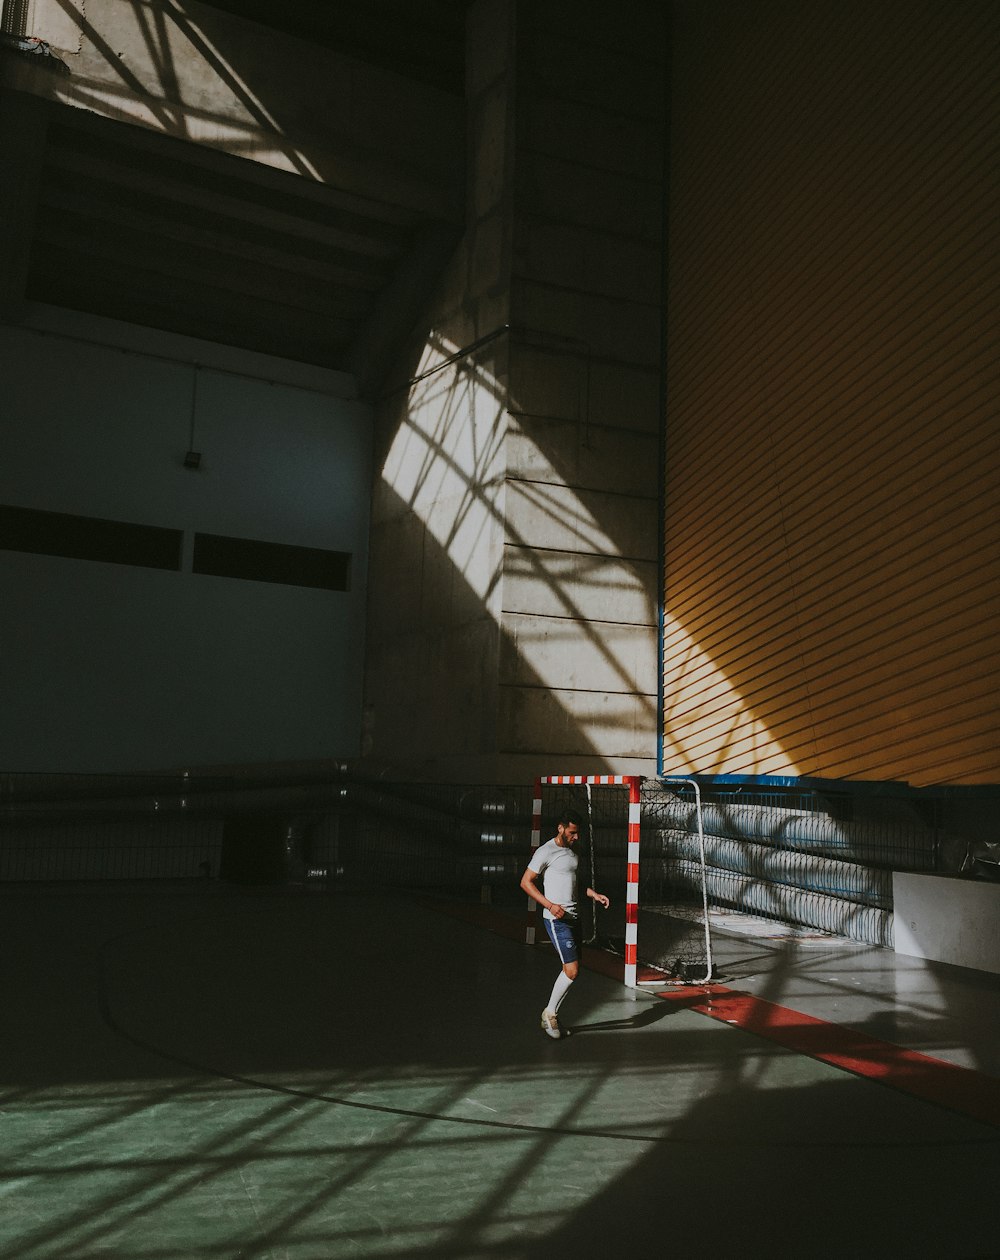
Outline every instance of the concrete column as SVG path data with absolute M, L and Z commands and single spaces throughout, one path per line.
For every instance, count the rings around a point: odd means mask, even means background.
M 498 748 L 500 764 L 522 778 L 530 765 L 544 771 L 650 773 L 656 769 L 657 691 L 664 166 L 666 118 L 666 17 L 654 5 L 541 2 L 519 8 L 516 184 L 514 200 L 510 383 Z
M 514 146 L 514 0 L 477 0 L 468 16 L 466 186 L 466 229 L 437 284 L 429 292 L 405 354 L 386 372 L 378 413 L 371 543 L 364 750 L 368 766 L 401 777 L 415 776 L 454 781 L 488 780 L 495 772 L 504 524 L 504 478 L 507 419 L 509 294 Z
M 663 15 L 639 2 L 611 11 L 599 2 L 480 0 L 469 10 L 467 75 L 468 180 L 466 231 L 382 406 L 374 504 L 367 679 L 368 763 L 389 773 L 456 781 L 519 782 L 547 772 L 652 772 L 656 766 L 662 223 L 666 42 Z

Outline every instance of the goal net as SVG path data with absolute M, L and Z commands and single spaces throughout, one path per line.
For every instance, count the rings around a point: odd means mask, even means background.
M 657 805 L 669 783 L 650 792 L 640 776 L 586 776 L 558 775 L 541 777 L 535 781 L 532 814 L 532 850 L 556 833 L 556 824 L 570 811 L 581 820 L 578 850 L 581 926 L 584 943 L 618 954 L 624 959 L 625 984 L 662 983 L 669 977 L 698 984 L 712 978 L 711 942 L 703 861 L 679 883 L 674 869 L 669 871 L 659 856 L 655 824 L 651 833 L 654 842 L 644 860 L 642 839 L 645 816 L 654 824 Z M 529 945 L 545 935 L 538 903 L 528 898 L 525 940 Z M 612 905 L 606 910 L 581 896 L 587 885 L 608 895 Z M 696 801 L 696 816 L 701 818 L 700 799 Z

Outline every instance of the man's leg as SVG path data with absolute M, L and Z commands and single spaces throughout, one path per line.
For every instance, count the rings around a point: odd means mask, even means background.
M 578 963 L 574 962 L 564 966 L 554 984 L 547 1008 L 550 1012 L 557 1013 L 560 1005 L 578 974 Z
M 564 1034 L 558 1023 L 557 1010 L 577 977 L 579 968 L 576 936 L 572 926 L 563 920 L 545 920 L 545 925 L 562 963 L 562 969 L 555 982 L 547 1005 L 542 1014 L 542 1026 L 547 1035 L 557 1039 Z

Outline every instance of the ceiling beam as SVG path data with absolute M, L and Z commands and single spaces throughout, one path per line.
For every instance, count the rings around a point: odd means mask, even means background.
M 255 231 L 249 225 L 197 213 L 183 219 L 177 212 L 181 208 L 152 204 L 149 210 L 116 197 L 109 186 L 104 195 L 51 181 L 43 188 L 39 216 L 48 224 L 50 235 L 57 230 L 58 222 L 88 224 L 92 236 L 113 235 L 121 230 L 144 233 L 152 242 L 163 241 L 178 246 L 204 260 L 214 255 L 240 260 L 249 265 L 261 265 L 288 275 L 290 283 L 298 276 L 313 284 L 343 287 L 375 294 L 387 281 L 390 271 L 387 262 L 337 249 L 306 249 L 303 240 L 290 241 L 275 232 Z
M 381 292 L 368 320 L 362 325 L 352 343 L 348 362 L 362 396 L 367 396 L 380 386 L 399 346 L 412 332 L 421 312 L 427 308 L 428 292 L 437 282 L 460 237 L 458 230 L 449 225 L 437 224 L 426 228 L 417 234 L 406 256 L 388 284 Z
M 366 222 L 356 215 L 349 219 L 331 212 L 324 218 L 320 207 L 303 206 L 300 211 L 274 207 L 247 198 L 243 188 L 227 193 L 150 169 L 137 169 L 118 153 L 107 156 L 77 153 L 54 147 L 49 150 L 49 167 L 70 181 L 74 175 L 100 179 L 121 190 L 152 194 L 166 201 L 197 208 L 279 231 L 287 235 L 384 259 L 391 259 L 399 256 L 403 239 L 398 231 L 378 222 Z
M 119 320 L 344 371 L 348 369 L 348 347 L 356 325 L 354 320 L 324 318 L 298 311 L 290 306 L 223 292 L 195 282 L 135 271 L 118 275 L 98 261 L 72 260 L 72 272 L 63 268 L 64 259 L 56 250 L 32 264 L 27 293 L 31 300 L 102 315 Z

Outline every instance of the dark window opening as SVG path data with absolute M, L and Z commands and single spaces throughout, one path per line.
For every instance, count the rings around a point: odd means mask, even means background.
M 350 553 L 197 533 L 194 540 L 193 572 L 208 575 L 252 580 L 340 591 L 348 591 L 350 576 Z
M 177 571 L 181 568 L 183 532 L 177 530 L 4 505 L 0 505 L 0 548 L 29 553 Z

